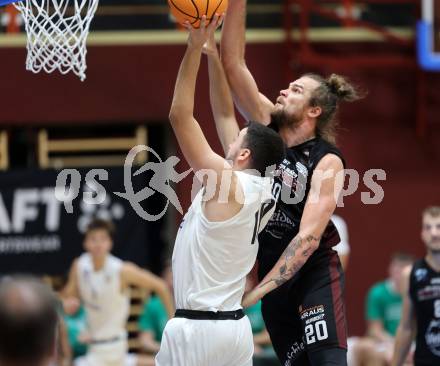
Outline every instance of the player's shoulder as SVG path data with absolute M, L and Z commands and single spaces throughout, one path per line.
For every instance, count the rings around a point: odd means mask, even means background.
M 316 152 L 320 151 L 324 153 L 328 152 L 332 152 L 338 155 L 339 154 L 341 153 L 338 147 L 333 143 L 321 137 L 317 137 L 315 140 L 316 143 L 313 146 L 313 150 L 317 151 Z
M 262 176 L 258 174 L 252 174 L 251 172 L 241 171 L 235 171 L 235 173 L 239 181 L 243 184 L 249 186 L 253 187 L 251 186 L 259 187 L 263 189 L 265 188 L 272 183 L 272 179 L 270 177 Z
M 386 290 L 387 286 L 387 281 L 385 280 L 377 282 L 371 287 L 372 292 L 373 291 L 377 291 L 375 292 L 382 291 Z
M 386 280 L 384 281 L 380 281 L 372 285 L 369 291 L 369 295 L 372 296 L 381 296 L 387 292 L 387 287 L 388 285 Z
M 245 203 L 253 203 L 255 199 L 257 204 L 261 204 L 261 203 L 271 199 L 272 195 L 272 189 L 273 179 L 269 177 L 260 176 L 260 175 L 249 174 L 245 172 L 237 171 L 237 175 L 238 181 L 245 197 Z
M 74 259 L 73 263 L 72 264 L 72 268 L 77 268 L 85 266 L 91 263 L 91 257 L 89 253 L 87 252 L 85 252 L 81 254 L 81 255 Z
M 339 161 L 345 168 L 345 161 L 342 153 L 337 146 L 330 142 L 329 142 L 322 138 L 317 138 L 315 143 L 312 148 L 310 153 L 312 161 L 317 165 L 323 161 L 327 162 L 332 161 L 337 162 Z
M 123 261 L 119 259 L 121 268 L 122 273 L 123 272 L 132 272 L 140 270 L 140 269 L 137 265 L 132 262 L 128 261 Z
M 108 254 L 107 260 L 109 264 L 121 266 L 126 262 L 121 259 L 111 254 Z
M 72 262 L 70 266 L 70 275 L 78 273 L 78 271 L 80 260 L 81 257 L 76 257 Z
M 424 258 L 418 258 L 420 259 L 416 259 L 411 266 L 411 268 L 415 269 L 422 268 L 427 268 L 427 264 Z
M 324 170 L 333 168 L 334 169 L 343 169 L 344 167 L 344 163 L 341 157 L 333 152 L 328 152 L 320 159 L 317 165 L 317 169 L 320 170 Z
M 139 271 L 139 267 L 135 264 L 129 261 L 123 261 L 121 260 L 119 268 L 120 278 L 124 283 L 129 283 L 131 278 L 136 275 Z

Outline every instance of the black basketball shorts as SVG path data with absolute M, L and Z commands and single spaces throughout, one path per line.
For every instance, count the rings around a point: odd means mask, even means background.
M 283 366 L 318 366 L 334 365 L 343 366 L 347 365 L 346 355 L 347 343 L 347 331 L 345 309 L 343 298 L 344 288 L 344 276 L 337 253 L 331 249 L 323 249 L 319 248 L 309 259 L 302 269 L 293 279 L 264 297 L 262 303 L 263 316 L 276 353 Z

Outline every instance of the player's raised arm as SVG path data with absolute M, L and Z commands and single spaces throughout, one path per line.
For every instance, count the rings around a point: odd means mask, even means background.
M 266 124 L 270 124 L 270 114 L 274 107 L 273 103 L 270 100 L 260 93 L 257 85 L 245 62 L 245 41 L 246 19 L 246 0 L 229 0 L 227 15 L 222 31 L 221 50 L 221 57 L 234 98 L 238 108 L 242 114 L 246 119 Z
M 229 146 L 237 137 L 239 133 L 239 127 L 235 115 L 232 97 L 223 67 L 221 63 L 213 32 L 205 44 L 203 51 L 208 57 L 208 61 L 210 88 L 210 99 L 217 132 L 226 156 L 228 152 Z
M 168 316 L 171 319 L 174 315 L 174 303 L 170 292 L 164 280 L 148 271 L 142 269 L 132 263 L 125 263 L 122 269 L 122 278 L 124 282 L 129 285 L 134 285 L 155 292 L 159 297 L 167 310 Z
M 226 161 L 212 150 L 193 114 L 194 110 L 194 98 L 197 74 L 199 69 L 202 50 L 204 44 L 222 20 L 222 17 L 215 16 L 212 22 L 206 27 L 206 16 L 203 16 L 199 30 L 193 28 L 187 23 L 189 34 L 188 45 L 179 70 L 175 87 L 174 95 L 169 116 L 170 121 L 183 154 L 191 167 L 196 173 L 201 170 L 208 169 L 220 172 L 224 170 Z
M 243 306 L 249 306 L 256 302 L 268 293 L 280 286 L 289 280 L 298 272 L 308 259 L 319 246 L 320 239 L 336 207 L 338 197 L 343 185 L 338 179 L 342 177 L 343 165 L 341 160 L 338 156 L 331 154 L 327 154 L 318 164 L 313 174 L 311 181 L 311 188 L 304 209 L 300 224 L 299 232 L 289 244 L 278 261 L 272 269 L 264 278 L 259 285 L 246 296 L 243 301 Z
M 405 362 L 416 330 L 416 317 L 411 299 L 409 295 L 409 280 L 411 268 L 406 269 L 404 274 L 405 278 L 405 292 L 400 323 L 396 333 L 394 351 L 391 366 L 400 366 L 406 363 Z

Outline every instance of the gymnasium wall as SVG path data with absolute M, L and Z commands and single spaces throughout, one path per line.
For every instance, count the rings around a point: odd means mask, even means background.
M 365 292 L 373 282 L 385 277 L 388 260 L 392 251 L 403 250 L 418 255 L 423 255 L 423 246 L 419 239 L 420 223 L 420 211 L 429 204 L 440 204 L 440 143 L 440 125 L 437 117 L 440 113 L 440 75 L 427 74 L 430 88 L 427 98 L 430 125 L 426 139 L 418 140 L 415 135 L 416 71 L 408 69 L 376 68 L 365 70 L 347 69 L 338 71 L 350 76 L 369 91 L 369 96 L 364 101 L 343 108 L 340 115 L 343 128 L 340 137 L 340 146 L 347 159 L 348 166 L 362 173 L 371 168 L 385 169 L 387 176 L 386 182 L 381 182 L 385 193 L 383 202 L 378 205 L 365 205 L 361 202 L 360 191 L 369 191 L 361 181 L 358 192 L 344 200 L 345 207 L 338 209 L 338 213 L 345 218 L 348 224 L 352 253 L 347 274 L 347 298 L 350 334 L 361 334 L 364 330 L 363 314 Z M 0 83 L 0 126 L 16 126 L 86 122 L 107 123 L 114 121 L 128 120 L 133 122 L 166 121 L 178 66 L 184 49 L 182 45 L 114 47 L 90 47 L 88 55 L 88 74 L 86 82 L 82 83 L 72 75 L 65 76 L 40 74 L 34 75 L 24 70 L 25 50 L 20 48 L 0 48 L 0 64 L 3 71 Z M 280 89 L 287 86 L 285 53 L 281 44 L 259 44 L 247 47 L 249 64 L 263 92 L 274 100 Z M 210 114 L 205 63 L 196 94 L 196 114 L 210 140 L 218 151 L 219 146 Z M 189 202 L 191 179 L 187 179 L 177 188 L 186 208 Z M 320 71 L 331 72 L 323 67 Z

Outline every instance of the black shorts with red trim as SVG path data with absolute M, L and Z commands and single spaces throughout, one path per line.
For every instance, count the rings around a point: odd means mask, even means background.
M 319 248 L 309 259 L 303 267 L 293 279 L 264 297 L 262 303 L 263 316 L 276 353 L 283 366 L 346 365 L 347 331 L 344 299 L 344 276 L 337 253 L 331 249 Z

